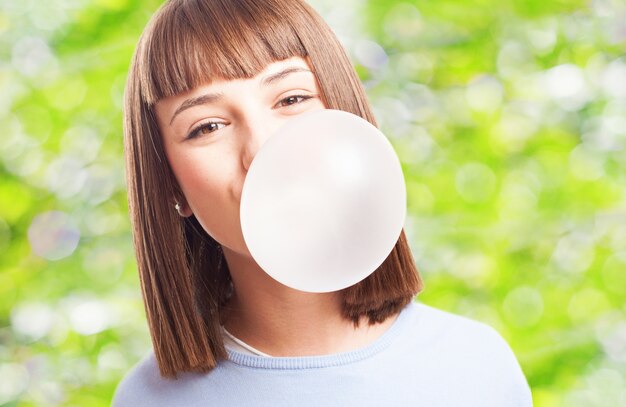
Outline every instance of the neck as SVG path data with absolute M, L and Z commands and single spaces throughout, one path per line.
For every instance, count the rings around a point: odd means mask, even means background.
M 366 346 L 376 340 L 393 322 L 397 316 L 389 318 L 381 324 L 369 325 L 366 318 L 362 318 L 357 328 L 350 320 L 341 317 L 341 292 L 319 293 L 310 293 L 293 289 L 278 282 L 265 273 L 251 257 L 237 253 L 223 247 L 224 255 L 230 270 L 233 282 L 234 292 L 225 311 L 224 324 L 227 330 L 235 336 L 262 352 L 274 356 L 301 356 L 324 355 L 354 350 Z

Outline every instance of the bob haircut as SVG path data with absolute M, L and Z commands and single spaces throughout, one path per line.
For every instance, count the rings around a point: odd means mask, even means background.
M 228 356 L 222 340 L 220 327 L 223 310 L 232 291 L 230 273 L 219 244 L 204 231 L 194 216 L 183 218 L 178 215 L 173 204 L 184 198 L 166 158 L 153 106 L 161 99 L 181 93 L 216 79 L 228 80 L 253 77 L 271 63 L 299 55 L 308 61 L 317 79 L 322 101 L 327 108 L 342 110 L 358 115 L 376 125 L 363 88 L 348 57 L 332 31 L 315 11 L 302 0 L 171 0 L 164 4 L 151 19 L 139 40 L 130 68 L 125 92 L 124 111 L 124 133 L 129 207 L 142 293 L 155 355 L 162 376 L 173 378 L 181 371 L 207 372 Z M 396 245 L 381 266 L 366 279 L 342 291 L 342 316 L 357 325 L 361 317 L 367 317 L 370 325 L 381 322 L 398 312 L 422 290 L 423 284 L 414 263 L 403 229 Z

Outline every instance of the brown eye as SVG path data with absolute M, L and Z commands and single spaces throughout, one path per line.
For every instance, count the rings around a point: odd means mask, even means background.
M 312 98 L 312 96 L 304 95 L 293 95 L 285 98 L 279 101 L 278 104 L 279 107 L 286 107 L 304 102 L 305 101 Z
M 206 135 L 214 132 L 218 130 L 226 125 L 225 123 L 215 122 L 209 122 L 202 124 L 194 129 L 188 134 L 187 139 L 191 139 L 197 137 L 201 135 Z
M 199 133 L 203 134 L 207 134 L 212 132 L 218 129 L 218 123 L 210 122 L 212 123 L 208 123 L 205 125 L 200 127 L 199 129 Z

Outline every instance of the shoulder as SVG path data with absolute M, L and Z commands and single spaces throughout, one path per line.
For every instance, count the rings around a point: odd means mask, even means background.
M 485 348 L 494 351 L 501 351 L 505 353 L 513 353 L 509 345 L 496 329 L 485 323 L 463 316 L 444 311 L 422 303 L 416 302 L 411 305 L 409 317 L 411 329 L 419 331 L 419 337 L 425 340 L 434 340 L 463 347 L 471 346 L 476 351 Z
M 488 388 L 492 392 L 501 392 L 503 397 L 513 397 L 517 400 L 521 400 L 520 404 L 505 404 L 509 405 L 531 405 L 531 395 L 529 386 L 521 367 L 511 347 L 499 332 L 488 324 L 432 307 L 416 301 L 411 307 L 409 314 L 411 346 L 417 354 L 421 355 L 421 362 L 430 365 L 431 371 L 441 371 L 442 375 L 451 379 L 455 376 L 476 388 Z
M 152 351 L 151 351 L 129 371 L 118 385 L 115 392 L 112 403 L 112 407 L 139 406 L 146 404 L 146 398 L 150 398 L 153 393 L 152 389 L 158 388 L 160 383 L 168 379 L 161 378 L 156 359 Z
M 412 309 L 409 316 L 411 329 L 415 330 L 416 336 L 423 345 L 433 345 L 427 348 L 434 347 L 443 352 L 462 352 L 466 355 L 487 356 L 498 356 L 513 362 L 517 365 L 517 360 L 510 346 L 497 330 L 485 323 L 463 316 L 444 311 L 422 303 L 417 302 L 412 305 Z
M 134 366 L 125 376 L 117 387 L 112 402 L 113 407 L 169 406 L 185 406 L 189 405 L 187 398 L 193 397 L 194 392 L 199 389 L 198 383 L 210 376 L 206 374 L 186 372 L 177 374 L 177 378 L 166 378 L 161 375 L 155 355 L 152 350 Z

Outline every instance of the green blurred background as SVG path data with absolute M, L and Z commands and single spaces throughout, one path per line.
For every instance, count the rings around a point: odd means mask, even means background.
M 314 1 L 310 3 L 325 17 L 345 45 L 364 82 L 383 131 L 390 137 L 401 159 L 407 183 L 409 214 L 405 227 L 426 286 L 420 301 L 491 324 L 510 342 L 531 385 L 536 406 L 626 406 L 626 2 L 622 0 L 577 1 L 512 0 Z M 150 348 L 132 246 L 126 200 L 121 123 L 122 96 L 128 65 L 140 32 L 160 2 L 131 0 L 0 0 L 0 406 L 108 406 L 118 381 Z

